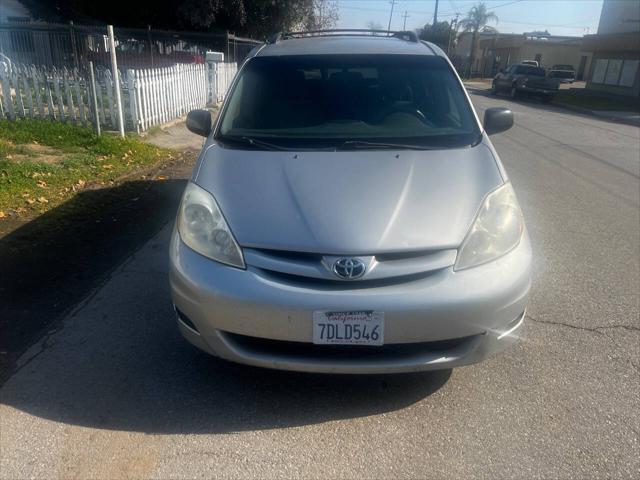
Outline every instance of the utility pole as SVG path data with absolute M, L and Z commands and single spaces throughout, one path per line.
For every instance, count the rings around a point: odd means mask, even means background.
M 433 26 L 435 27 L 437 23 L 438 8 L 439 0 L 435 0 L 435 6 L 434 15 Z
M 406 31 L 406 21 L 409 16 L 406 10 L 405 11 L 405 12 L 403 16 L 402 16 L 404 20 L 403 23 L 403 31 Z
M 391 29 L 391 25 L 393 13 L 395 2 L 397 0 L 391 0 L 391 8 L 389 20 L 388 27 L 388 29 L 386 30 L 390 31 Z
M 447 50 L 447 56 L 450 56 L 451 45 L 452 39 L 452 33 L 455 32 L 457 33 L 457 29 L 458 19 L 460 14 L 456 13 L 455 19 L 451 22 L 450 27 Z

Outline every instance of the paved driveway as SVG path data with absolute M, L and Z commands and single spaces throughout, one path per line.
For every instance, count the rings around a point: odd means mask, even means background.
M 53 332 L 21 358 L 21 368 L 1 387 L 1 477 L 129 478 L 142 477 L 278 477 L 579 478 L 640 476 L 640 329 L 639 310 L 640 272 L 640 154 L 640 129 L 570 114 L 545 106 L 472 95 L 478 109 L 504 104 L 513 107 L 517 126 L 494 139 L 522 203 L 535 250 L 535 284 L 525 332 L 518 346 L 480 365 L 431 374 L 363 377 L 316 376 L 260 370 L 230 364 L 202 355 L 181 340 L 175 328 L 168 294 L 166 256 L 169 225 L 125 262 Z

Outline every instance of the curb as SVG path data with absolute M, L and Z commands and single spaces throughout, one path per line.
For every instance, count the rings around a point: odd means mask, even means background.
M 552 103 L 550 104 L 563 109 L 591 116 L 600 119 L 628 125 L 633 126 L 640 126 L 640 118 L 635 119 L 612 115 L 603 114 L 597 113 L 597 111 L 590 110 L 585 108 L 572 105 L 557 103 Z
M 557 107 L 566 110 L 590 116 L 598 119 L 634 126 L 640 127 L 640 118 L 636 119 L 604 114 L 600 114 L 595 111 L 581 107 L 565 104 L 551 102 L 549 105 Z M 464 88 L 470 91 L 484 92 L 489 93 L 490 88 L 484 88 L 473 85 L 469 85 L 463 82 Z

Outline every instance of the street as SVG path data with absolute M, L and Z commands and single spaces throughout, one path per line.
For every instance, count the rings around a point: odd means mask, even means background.
M 230 364 L 199 352 L 180 337 L 174 319 L 167 280 L 167 252 L 171 223 L 124 261 L 62 321 L 19 359 L 17 368 L 0 390 L 0 478 L 283 478 L 287 477 L 338 478 L 639 478 L 640 465 L 640 128 L 576 114 L 532 101 L 515 101 L 474 91 L 470 94 L 480 116 L 486 107 L 507 106 L 514 110 L 515 127 L 492 138 L 518 194 L 534 249 L 534 285 L 523 338 L 515 347 L 478 365 L 434 373 L 384 376 L 325 376 L 263 370 Z

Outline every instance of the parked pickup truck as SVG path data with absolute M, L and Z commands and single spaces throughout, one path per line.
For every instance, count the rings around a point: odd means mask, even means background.
M 558 65 L 554 65 L 547 75 L 551 78 L 556 78 L 562 83 L 573 83 L 576 78 L 576 73 L 574 67 L 571 65 L 567 65 L 562 64 Z
M 540 96 L 543 101 L 550 101 L 558 91 L 560 81 L 556 78 L 547 78 L 545 68 L 521 64 L 519 65 L 513 65 L 498 73 L 493 80 L 491 90 L 493 94 L 504 91 L 508 92 L 512 98 L 516 98 L 523 94 Z

